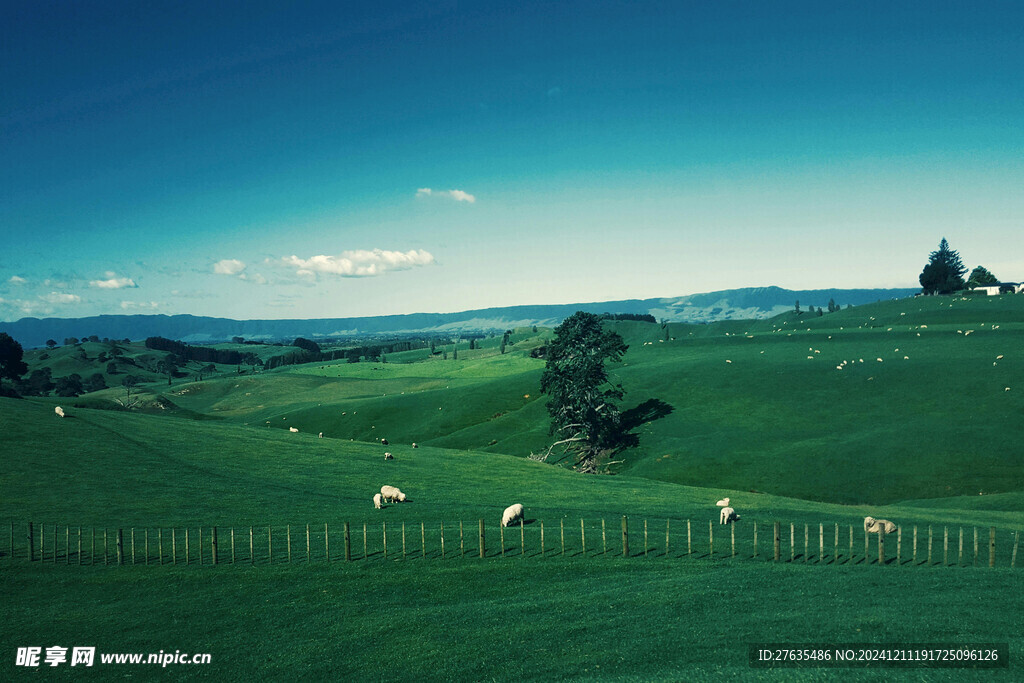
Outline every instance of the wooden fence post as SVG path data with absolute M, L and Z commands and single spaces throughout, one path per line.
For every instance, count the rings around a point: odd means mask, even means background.
M 869 534 L 865 528 L 864 537 L 864 549 L 865 565 L 868 565 L 870 563 L 869 552 Z
M 250 561 L 253 566 L 255 564 L 254 549 L 254 528 L 250 525 L 250 531 L 249 535 L 250 539 Z
M 461 520 L 460 520 L 459 524 L 460 532 L 460 558 L 465 556 L 464 547 L 463 523 Z
M 930 567 L 932 564 L 933 530 L 931 525 L 929 525 L 928 530 L 928 538 L 927 559 L 927 563 Z
M 943 554 L 943 566 L 948 566 L 948 526 L 944 526 Z
M 421 521 L 421 558 L 425 559 L 425 523 Z
M 286 535 L 287 557 L 287 563 L 292 563 L 292 551 L 290 529 L 290 523 L 286 527 Z
M 162 565 L 164 557 L 163 558 L 162 539 L 162 527 L 158 529 L 158 564 Z
M 913 530 L 912 553 L 912 562 L 915 566 L 917 563 L 917 557 L 918 535 L 918 529 L 917 525 L 914 525 Z
M 383 551 L 384 559 L 387 559 L 387 543 L 386 526 L 386 522 L 382 522 Z M 404 522 L 403 524 L 403 539 L 404 537 Z
M 307 564 L 309 564 L 311 560 L 311 554 L 310 531 L 310 527 L 308 523 L 306 525 L 306 546 Z
M 665 554 L 666 558 L 669 554 L 670 525 L 670 520 L 668 518 L 666 521 Z M 604 531 L 603 520 L 602 521 L 602 532 Z M 604 551 L 607 552 L 606 546 Z
M 878 564 L 883 567 L 885 563 L 885 530 L 883 525 L 878 532 Z
M 123 529 L 119 528 L 117 533 L 116 544 L 117 562 L 118 566 L 123 565 Z
M 817 562 L 820 563 L 823 561 L 823 550 L 824 546 L 823 535 L 823 523 L 819 523 L 819 552 Z
M 363 558 L 366 559 L 367 557 L 367 525 L 364 521 L 363 530 L 363 547 L 364 551 L 363 554 Z
M 35 560 L 35 552 L 33 530 L 33 523 L 28 521 L 26 535 L 27 547 L 27 553 L 29 561 L 32 562 Z
M 232 526 L 230 530 L 231 552 L 231 563 L 234 564 L 236 560 L 235 549 L 235 534 L 234 529 Z
M 648 555 L 648 526 L 646 518 L 644 521 L 644 556 L 647 557 Z
M 402 539 L 402 556 L 404 560 L 406 557 L 406 533 L 405 522 L 403 522 L 401 527 L 402 531 L 401 537 Z
M 838 564 L 838 560 L 839 558 L 838 554 L 839 532 L 839 526 L 837 521 L 835 524 L 834 553 L 833 554 L 833 564 Z
M 995 554 L 996 532 L 996 527 L 992 526 L 990 529 L 989 554 L 989 567 L 995 567 Z
M 543 558 L 545 553 L 544 532 L 544 523 L 542 520 L 540 523 L 540 539 L 541 557 Z
M 440 535 L 441 551 L 441 555 L 442 559 L 445 559 L 445 546 L 444 529 L 443 520 L 440 524 Z
M 561 555 L 565 555 L 565 549 L 564 526 L 564 518 L 560 520 L 561 549 Z
M 211 544 L 212 564 L 216 566 L 218 563 L 218 531 L 217 526 L 213 526 L 211 530 Z
M 176 565 L 176 528 L 172 528 L 171 530 L 172 534 L 171 538 L 172 544 L 172 565 Z
M 848 560 L 848 564 L 853 564 L 853 557 L 854 535 L 853 527 L 852 523 L 849 527 L 849 545 Z
M 902 527 L 897 527 L 897 546 L 896 565 L 898 569 L 901 563 L 902 537 Z
M 774 524 L 774 531 L 773 535 L 774 539 L 774 546 L 773 561 L 778 562 L 780 561 L 781 544 L 780 537 L 781 536 L 780 529 L 780 522 L 776 521 Z
M 731 522 L 730 526 L 731 540 L 731 545 L 732 557 L 736 557 L 735 536 L 735 524 Z
M 805 523 L 804 544 L 803 560 L 805 564 L 808 562 L 809 546 L 809 525 Z
M 979 552 L 978 531 L 976 525 L 973 529 L 974 552 L 973 561 L 973 565 L 976 566 L 978 558 Z
M 504 524 L 500 524 L 499 527 L 500 539 L 500 543 L 501 557 L 504 557 Z
M 795 528 L 794 523 L 791 522 L 790 527 L 790 542 L 791 554 L 790 561 L 793 562 L 795 561 Z
M 349 522 L 344 522 L 344 557 L 346 562 L 351 562 L 351 549 L 350 526 Z
M 481 559 L 485 558 L 485 532 L 484 521 L 481 517 L 479 520 L 479 556 Z M 564 551 L 564 545 L 563 547 L 563 553 Z
M 134 566 L 136 563 L 136 557 L 135 528 L 131 526 L 130 533 L 130 544 L 131 548 L 130 552 L 131 558 L 131 564 Z M 56 548 L 56 538 L 53 546 Z
M 1011 558 L 1011 568 L 1014 568 L 1016 560 L 1018 548 L 1020 531 L 1016 531 L 1015 536 L 1014 545 Z
M 524 524 L 524 520 L 521 516 L 520 521 L 521 543 L 521 556 L 525 558 L 525 539 Z
M 959 526 L 958 543 L 958 555 L 957 566 L 961 566 L 963 559 L 963 528 Z
M 607 555 L 607 548 L 606 527 L 605 520 L 603 517 L 601 521 L 602 535 L 603 551 L 602 555 Z
M 622 517 L 622 539 L 623 557 L 629 557 L 628 533 L 627 518 L 624 514 Z
M 581 542 L 582 554 L 585 558 L 586 554 L 585 531 L 584 521 L 581 517 Z
M 692 555 L 691 534 L 691 522 L 688 518 L 687 523 L 687 555 Z
M 757 523 L 756 520 L 753 524 L 753 556 L 756 557 L 758 556 L 758 530 Z
M 713 521 L 709 520 L 709 557 L 713 557 Z

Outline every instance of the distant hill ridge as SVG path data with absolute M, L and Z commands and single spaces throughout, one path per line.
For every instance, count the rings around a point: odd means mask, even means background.
M 767 318 L 792 309 L 797 300 L 805 311 L 808 306 L 825 307 L 831 298 L 839 306 L 856 305 L 883 300 L 913 296 L 920 288 L 789 290 L 773 286 L 727 290 L 676 297 L 549 305 L 525 305 L 471 310 L 451 313 L 424 313 L 350 318 L 247 320 L 186 315 L 105 315 L 77 318 L 23 318 L 15 322 L 0 322 L 0 331 L 6 332 L 27 348 L 43 346 L 49 338 L 61 343 L 65 338 L 95 335 L 117 339 L 141 339 L 152 336 L 160 336 L 192 343 L 213 343 L 239 336 L 252 340 L 281 340 L 300 336 L 312 338 L 418 333 L 450 334 L 466 331 L 497 330 L 530 325 L 554 326 L 576 311 L 647 314 L 673 322 L 703 323 L 729 319 Z

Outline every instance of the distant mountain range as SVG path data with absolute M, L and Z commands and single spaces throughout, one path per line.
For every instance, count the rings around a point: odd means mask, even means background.
M 920 288 L 787 290 L 776 286 L 727 290 L 678 297 L 551 305 L 527 305 L 482 309 L 451 313 L 423 313 L 353 318 L 246 320 L 185 315 L 104 315 L 80 318 L 25 318 L 9 323 L 0 322 L 0 331 L 6 332 L 27 348 L 44 346 L 49 338 L 61 343 L 65 338 L 95 335 L 117 339 L 142 339 L 152 336 L 160 336 L 192 343 L 213 343 L 239 336 L 249 340 L 286 340 L 301 336 L 307 338 L 373 336 L 419 333 L 456 334 L 460 332 L 500 330 L 530 325 L 555 326 L 574 312 L 652 314 L 656 319 L 677 322 L 704 323 L 728 319 L 767 318 L 792 309 L 797 300 L 805 311 L 808 306 L 827 307 L 830 299 L 842 306 L 913 296 Z

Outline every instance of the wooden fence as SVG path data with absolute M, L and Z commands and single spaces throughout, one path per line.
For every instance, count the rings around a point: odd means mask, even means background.
M 87 565 L 191 565 L 305 563 L 380 559 L 528 557 L 664 557 L 753 560 L 769 563 L 796 563 L 826 565 L 952 566 L 1016 567 L 1020 531 L 968 528 L 965 548 L 965 527 L 952 527 L 946 526 L 902 527 L 894 534 L 867 534 L 860 526 L 838 524 L 750 523 L 723 525 L 686 520 L 632 521 L 621 517 L 621 539 L 609 530 L 605 520 L 559 520 L 555 528 L 541 520 L 488 530 L 480 518 L 475 539 L 471 524 L 446 523 L 375 522 L 235 527 L 144 527 L 98 528 L 40 523 L 11 524 L 6 560 Z

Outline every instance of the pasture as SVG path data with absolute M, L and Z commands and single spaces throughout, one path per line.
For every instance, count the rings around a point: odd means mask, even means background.
M 821 670 L 754 671 L 746 666 L 749 642 L 1009 642 L 1013 654 L 1024 644 L 1017 626 L 1024 607 L 1024 556 L 1009 568 L 1013 533 L 1024 529 L 1024 487 L 1019 444 L 1022 312 L 1015 298 L 939 299 L 886 302 L 830 314 L 700 326 L 614 323 L 631 348 L 614 375 L 625 385 L 639 443 L 613 477 L 585 476 L 522 457 L 548 443 L 546 415 L 538 385 L 544 362 L 527 356 L 551 331 L 524 332 L 503 356 L 491 344 L 451 359 L 297 365 L 255 375 L 149 386 L 143 411 L 110 410 L 109 390 L 76 399 L 0 400 L 0 569 L 4 574 L 1 636 L 7 647 L 93 644 L 105 652 L 210 651 L 211 667 L 177 668 L 175 675 L 212 678 L 408 676 L 418 679 L 527 679 L 690 680 L 724 676 L 755 680 L 818 680 Z M 28 521 L 59 532 L 64 528 L 152 530 L 220 527 L 222 559 L 228 530 L 246 530 L 274 527 L 274 562 L 130 566 L 25 562 L 21 531 Z M 853 561 L 829 562 L 834 524 L 842 528 L 840 550 L 868 514 L 921 530 L 934 527 L 935 563 L 864 564 L 861 535 L 855 537 Z M 940 567 L 942 531 L 977 528 L 982 532 L 982 562 Z M 354 530 L 388 528 L 393 549 L 384 560 L 379 531 L 367 558 L 341 562 L 341 527 L 347 521 Z M 499 515 L 513 501 L 527 506 L 526 556 L 519 555 L 519 529 L 510 529 L 506 558 L 497 553 Z M 771 526 L 776 520 L 797 529 L 796 562 L 770 562 Z M 741 555 L 733 558 L 714 501 L 726 495 L 743 517 L 735 526 Z M 310 524 L 320 553 L 323 523 L 330 524 L 332 560 L 305 561 L 305 525 Z M 438 531 L 466 525 L 466 555 L 440 557 Z M 385 483 L 407 492 L 410 502 L 375 511 L 370 498 Z M 473 556 L 478 519 L 488 524 L 488 559 Z M 980 679 L 986 672 L 928 671 L 927 680 Z M 618 520 L 629 516 L 631 558 L 619 554 Z M 998 527 L 996 569 L 987 568 L 988 527 Z M 284 561 L 282 529 L 297 535 L 294 562 Z M 801 562 L 804 524 L 811 530 L 812 562 Z M 815 561 L 818 524 L 825 528 L 825 563 Z M 13 668 L 13 654 L 0 665 L 6 679 L 32 674 Z M 877 680 L 878 675 L 846 669 L 837 673 L 850 680 Z M 759 559 L 750 558 L 754 523 L 762 530 Z M 694 554 L 684 553 L 686 521 L 694 523 Z M 426 558 L 418 557 L 420 524 L 430 530 Z M 405 524 L 411 538 L 404 559 L 395 535 Z M 5 534 L 15 524 L 17 558 L 10 558 Z M 554 555 L 560 527 L 566 528 L 568 553 Z M 539 554 L 540 521 L 549 533 L 547 554 Z M 601 521 L 607 521 L 609 552 L 601 555 Z M 666 521 L 672 528 L 672 551 L 662 553 Z M 709 520 L 716 534 L 714 556 L 706 551 Z M 887 678 L 921 679 L 921 670 L 905 670 Z M 162 674 L 141 667 L 124 673 L 149 678 Z M 584 523 L 588 553 L 581 552 L 580 519 Z M 58 403 L 69 411 L 66 420 L 53 416 Z M 641 544 L 644 520 L 653 539 Z

